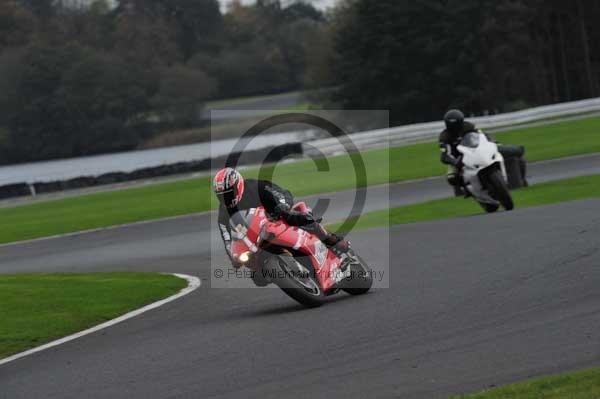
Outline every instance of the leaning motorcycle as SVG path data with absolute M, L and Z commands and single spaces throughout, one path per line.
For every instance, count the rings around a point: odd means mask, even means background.
M 265 286 L 272 283 L 282 289 L 286 294 L 306 307 L 317 307 L 323 304 L 326 297 L 333 295 L 342 290 L 353 295 L 359 295 L 367 293 L 373 284 L 372 272 L 368 265 L 351 248 L 344 260 L 339 258 L 314 235 L 297 227 L 290 226 L 281 220 L 270 220 L 263 207 L 238 212 L 231 217 L 232 237 L 231 253 L 235 262 L 252 270 L 253 279 L 257 285 Z
M 462 155 L 463 168 L 461 174 L 466 189 L 482 207 L 488 213 L 496 212 L 501 206 L 505 209 L 511 211 L 515 206 L 508 187 L 503 155 L 498 151 L 498 145 L 491 141 L 483 132 L 473 132 L 465 135 L 457 149 Z

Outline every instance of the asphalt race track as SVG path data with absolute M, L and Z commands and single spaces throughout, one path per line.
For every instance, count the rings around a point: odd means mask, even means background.
M 0 247 L 0 273 L 68 271 L 73 272 L 121 270 L 173 271 L 196 275 L 202 263 L 210 257 L 210 244 L 217 245 L 221 254 L 221 244 L 216 233 L 216 227 L 211 225 L 211 214 L 202 214 L 167 220 L 163 220 L 80 235 Z M 364 211 L 381 209 L 447 197 L 453 194 L 443 177 L 369 188 Z M 600 154 L 531 164 L 528 171 L 529 180 L 532 184 L 565 178 L 600 173 Z M 336 205 L 328 208 L 325 217 L 326 221 L 339 220 L 350 214 L 354 200 L 354 191 L 322 195 Z M 316 203 L 316 196 L 308 199 L 309 204 Z
M 112 328 L 0 367 L 0 398 L 270 398 L 373 397 L 442 398 L 530 377 L 600 364 L 600 200 L 590 200 L 474 217 L 393 227 L 389 233 L 390 249 L 386 248 L 388 231 L 377 230 L 352 234 L 352 241 L 363 257 L 377 266 L 389 262 L 390 289 L 377 289 L 363 297 L 337 296 L 321 309 L 304 310 L 277 289 L 210 289 L 210 217 L 206 214 L 0 248 L 0 272 L 33 271 L 151 270 L 196 274 L 203 279 L 203 287 L 184 298 Z M 376 209 L 391 199 L 393 205 L 449 195 L 447 187 L 438 179 L 392 186 L 389 195 L 384 187 L 369 191 L 367 209 Z M 551 180 L 555 172 L 576 174 L 600 173 L 600 156 L 539 164 L 531 168 L 531 181 Z M 352 202 L 339 193 L 338 204 Z M 328 210 L 329 219 L 343 216 Z

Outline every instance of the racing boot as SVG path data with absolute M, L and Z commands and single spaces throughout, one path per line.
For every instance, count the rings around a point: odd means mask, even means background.
M 333 251 L 335 255 L 343 261 L 349 257 L 350 243 L 342 237 L 335 234 L 331 233 L 326 230 L 317 222 L 310 225 L 304 226 L 302 228 L 316 235 L 327 247 Z
M 467 199 L 474 196 L 472 194 L 466 185 L 465 184 L 462 188 L 462 189 L 464 193 L 464 198 Z
M 344 238 L 333 233 L 329 233 L 327 237 L 323 241 L 326 246 L 333 251 L 335 255 L 343 261 L 349 257 L 348 253 L 350 249 L 350 242 L 344 239 Z

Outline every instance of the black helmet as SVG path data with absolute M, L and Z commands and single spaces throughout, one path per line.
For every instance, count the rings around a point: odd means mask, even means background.
M 454 135 L 458 135 L 462 132 L 464 120 L 464 114 L 459 110 L 455 109 L 447 112 L 444 117 L 444 121 L 448 132 Z

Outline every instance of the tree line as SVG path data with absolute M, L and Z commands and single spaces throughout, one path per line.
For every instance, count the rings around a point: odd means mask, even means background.
M 255 5 L 245 6 L 238 1 L 232 1 L 227 12 L 222 14 L 218 0 L 121 0 L 115 3 L 108 0 L 0 0 L 0 164 L 87 155 L 135 148 L 142 141 L 162 130 L 198 125 L 202 103 L 210 99 L 277 93 L 303 87 L 309 44 L 322 29 L 325 22 L 323 14 L 305 2 L 292 2 L 284 6 L 276 0 L 259 0 Z
M 215 0 L 0 0 L 0 164 L 68 157 L 131 149 L 163 130 L 198 125 L 201 105 L 210 99 L 277 93 L 300 89 L 319 89 L 318 103 L 328 108 L 389 110 L 392 125 L 440 119 L 446 109 L 456 106 L 473 115 L 511 111 L 538 105 L 600 96 L 600 2 L 591 0 L 341 0 L 333 10 L 324 13 L 302 0 L 258 0 L 253 6 L 234 1 L 224 14 Z
M 532 106 L 600 96 L 600 2 L 593 0 L 345 0 L 338 8 L 329 25 L 330 47 L 329 56 L 321 68 L 313 68 L 316 84 L 338 87 L 330 100 L 350 109 L 389 109 L 392 124 L 401 124 L 439 119 L 445 110 L 452 107 L 461 107 L 469 114 L 505 112 Z M 331 70 L 323 66 L 336 65 Z

